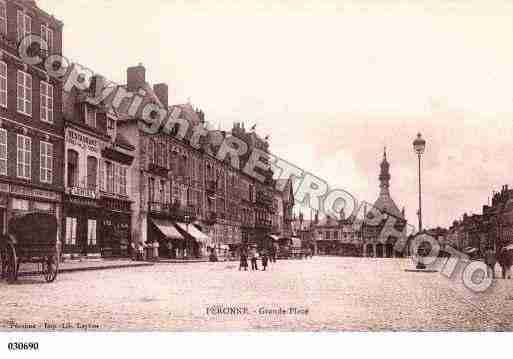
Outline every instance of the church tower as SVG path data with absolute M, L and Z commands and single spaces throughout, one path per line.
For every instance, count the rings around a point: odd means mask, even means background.
M 380 196 L 390 196 L 389 188 L 390 184 L 391 175 L 390 174 L 390 165 L 387 160 L 387 157 L 386 148 L 385 146 L 383 156 L 383 160 L 380 165 L 381 169 L 379 177 L 380 185 Z
M 383 159 L 380 165 L 379 182 L 380 180 L 380 192 L 378 198 L 375 203 L 374 207 L 380 210 L 385 211 L 399 218 L 404 218 L 404 216 L 395 203 L 391 196 L 390 191 L 390 182 L 391 178 L 390 171 L 390 164 L 387 158 L 387 151 L 385 146 L 383 154 Z

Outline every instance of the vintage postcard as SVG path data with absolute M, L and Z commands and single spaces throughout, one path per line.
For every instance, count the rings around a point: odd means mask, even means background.
M 245 1 L 0 0 L 0 331 L 4 333 L 181 332 L 470 332 L 513 331 L 513 48 L 512 1 L 305 1 Z M 38 351 L 38 342 L 9 342 L 9 351 Z

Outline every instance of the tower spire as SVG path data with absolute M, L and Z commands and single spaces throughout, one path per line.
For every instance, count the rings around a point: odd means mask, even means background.
M 380 173 L 379 177 L 380 183 L 380 194 L 383 195 L 389 196 L 389 190 L 390 180 L 391 178 L 389 170 L 390 170 L 390 166 L 387 160 L 387 157 L 386 148 L 385 146 L 383 156 L 383 160 L 380 166 Z

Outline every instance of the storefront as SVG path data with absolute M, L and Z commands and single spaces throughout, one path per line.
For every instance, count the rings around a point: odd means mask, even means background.
M 55 215 L 59 224 L 61 217 L 61 193 L 37 188 L 14 184 L 4 183 L 0 183 L 0 233 L 6 233 L 8 230 L 8 225 L 9 221 L 12 217 L 19 216 L 36 211 L 49 213 Z M 60 241 L 60 233 L 61 229 L 59 225 L 58 238 Z
M 128 257 L 132 255 L 131 238 L 131 202 L 127 200 L 116 199 L 108 197 L 104 197 L 101 201 L 104 215 L 101 222 L 101 249 L 103 257 Z
M 86 256 L 91 257 L 99 257 L 101 254 L 99 232 L 98 230 L 101 219 L 101 206 L 97 193 L 93 190 L 88 190 L 80 188 L 68 188 L 64 198 L 64 238 L 63 249 L 64 257 Z

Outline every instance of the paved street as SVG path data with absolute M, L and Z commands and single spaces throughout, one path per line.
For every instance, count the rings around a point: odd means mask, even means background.
M 403 270 L 412 267 L 407 259 L 389 259 L 317 257 L 308 260 L 282 261 L 272 265 L 269 272 L 238 272 L 236 262 L 181 264 L 158 264 L 152 267 L 130 268 L 60 274 L 55 283 L 45 284 L 37 277 L 22 278 L 19 284 L 11 286 L 0 283 L 0 325 L 5 331 L 10 321 L 16 321 L 17 325 L 41 327 L 45 324 L 58 326 L 69 322 L 74 330 L 80 324 L 94 329 L 113 330 L 391 330 L 513 330 L 513 281 L 500 280 L 485 294 L 475 294 L 465 289 L 458 279 L 452 281 L 436 273 L 411 273 Z M 247 308 L 248 314 L 207 314 L 207 309 L 217 304 Z M 281 308 L 288 313 L 269 313 Z M 292 307 L 297 309 L 294 315 L 288 309 Z

